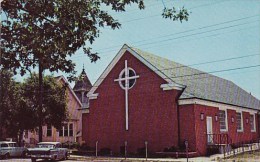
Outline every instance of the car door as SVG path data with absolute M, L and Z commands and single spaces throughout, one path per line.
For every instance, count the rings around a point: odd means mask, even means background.
M 9 143 L 9 150 L 10 156 L 14 157 L 12 156 L 18 156 L 17 153 L 16 146 L 15 148 L 15 143 Z
M 60 149 L 60 145 L 58 144 L 56 144 L 55 149 L 57 153 L 58 159 L 61 159 L 62 157 Z
M 9 148 L 8 144 L 4 143 L 2 143 L 0 147 L 1 149 L 1 153 L 2 155 L 6 155 L 7 152 L 8 154 L 8 146 Z
M 20 151 L 18 145 L 15 143 L 11 143 L 10 146 L 11 148 L 12 156 L 20 156 Z

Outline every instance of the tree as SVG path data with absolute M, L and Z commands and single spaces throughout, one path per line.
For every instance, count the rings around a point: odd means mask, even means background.
M 104 5 L 110 6 L 112 10 L 119 12 L 121 11 L 125 11 L 125 6 L 134 3 L 139 4 L 139 9 L 144 9 L 144 5 L 143 0 L 58 0 L 11 0 L 13 1 L 4 0 L 2 3 L 2 7 L 5 17 L 2 22 L 2 43 L 4 48 L 2 48 L 2 62 L 3 66 L 14 70 L 14 72 L 20 71 L 22 75 L 32 67 L 36 67 L 40 62 L 43 69 L 47 69 L 51 71 L 55 71 L 60 70 L 67 73 L 75 73 L 74 69 L 75 65 L 68 57 L 73 55 L 79 48 L 84 47 L 84 51 L 90 58 L 92 62 L 98 61 L 99 57 L 96 52 L 92 52 L 90 47 L 86 47 L 86 42 L 93 43 L 95 39 L 99 36 L 99 28 L 106 26 L 112 29 L 120 28 L 121 24 L 100 7 Z M 173 9 L 164 8 L 163 13 L 163 17 L 181 21 L 188 20 L 189 13 L 184 7 L 178 11 L 173 7 Z
M 99 35 L 100 30 L 99 29 L 105 26 L 109 27 L 113 30 L 119 28 L 121 24 L 105 11 L 101 6 L 107 6 L 117 12 L 125 11 L 126 6 L 134 3 L 138 5 L 140 9 L 144 9 L 144 5 L 143 0 L 11 0 L 13 1 L 5 0 L 2 3 L 2 7 L 5 17 L 2 23 L 1 41 L 4 48 L 1 48 L 0 64 L 5 68 L 12 69 L 14 73 L 20 72 L 21 76 L 25 74 L 27 69 L 29 71 L 39 65 L 39 91 L 43 91 L 42 86 L 42 74 L 45 69 L 51 71 L 58 71 L 59 70 L 71 74 L 68 80 L 72 80 L 75 76 L 75 65 L 68 56 L 72 56 L 79 48 L 83 47 L 84 53 L 94 62 L 98 60 L 99 56 L 88 47 L 87 43 L 92 44 Z M 178 11 L 173 7 L 173 9 L 164 8 L 162 17 L 180 21 L 188 20 L 189 13 L 184 7 Z M 42 109 L 42 94 L 39 93 L 39 109 Z M 39 132 L 40 142 L 42 134 L 41 128 Z
M 4 71 L 2 76 L 4 77 L 2 80 L 1 91 L 2 95 L 0 106 L 1 107 L 0 111 L 2 115 L 0 122 L 1 123 L 0 128 L 4 128 L 8 130 L 8 136 L 16 138 L 18 137 L 18 141 L 20 144 L 24 130 L 34 130 L 39 129 L 38 126 L 41 125 L 49 124 L 57 128 L 61 128 L 63 122 L 67 120 L 67 98 L 66 85 L 59 84 L 55 78 L 51 76 L 45 76 L 43 80 L 43 86 L 45 90 L 43 93 L 43 103 L 42 109 L 39 108 L 38 99 L 38 90 L 37 92 L 38 82 L 39 78 L 37 74 L 33 73 L 31 77 L 27 78 L 24 83 L 19 83 L 14 81 L 10 72 Z
M 38 97 L 38 93 L 42 93 L 37 90 L 39 79 L 38 74 L 34 73 L 30 77 L 25 80 L 21 87 L 23 92 L 22 94 L 26 101 L 28 107 L 32 110 L 31 115 L 32 115 L 32 119 L 36 119 L 32 126 L 33 126 L 33 129 L 42 129 L 38 126 L 48 125 L 46 124 L 51 125 L 59 129 L 62 127 L 62 123 L 67 120 L 68 115 L 67 112 L 67 85 L 61 85 L 63 84 L 57 82 L 57 79 L 52 76 L 45 76 L 43 79 L 43 101 L 42 108 L 40 108 L 38 102 L 39 102 Z
M 18 134 L 18 141 L 20 144 L 24 130 L 33 129 L 32 122 L 35 118 L 33 118 L 32 114 L 32 110 L 28 105 L 26 100 L 30 100 L 24 98 L 20 83 L 14 81 L 13 76 L 13 74 L 9 71 L 5 70 L 1 70 L 2 76 L 2 83 L 0 86 L 1 100 L 0 105 L 1 109 L 0 110 L 1 114 L 0 123 L 1 123 L 0 128 L 0 132 L 2 133 L 5 128 L 6 132 L 6 136 L 15 138 L 16 139 Z
M 0 85 L 0 124 L 0 139 L 4 137 L 4 132 L 5 134 L 8 133 L 3 130 L 6 130 L 6 125 L 10 124 L 8 123 L 10 122 L 6 120 L 7 117 L 8 119 L 11 113 L 11 110 L 10 110 L 15 102 L 15 93 L 14 89 L 15 85 L 15 81 L 12 78 L 13 75 L 8 71 L 6 70 L 0 70 L 1 75 L 1 79 L 2 81 Z

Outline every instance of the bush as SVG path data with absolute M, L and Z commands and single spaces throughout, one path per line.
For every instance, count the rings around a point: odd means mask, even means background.
M 120 146 L 120 153 L 121 155 L 125 155 L 125 146 Z
M 99 154 L 102 155 L 110 155 L 111 153 L 111 149 L 109 148 L 101 148 Z
M 179 149 L 174 146 L 173 146 L 169 148 L 165 148 L 164 151 L 165 152 L 177 152 Z
M 83 151 L 93 151 L 96 149 L 89 146 L 85 143 L 83 143 L 80 147 L 79 145 L 79 149 Z
M 75 148 L 78 149 L 80 145 L 78 145 L 80 144 L 76 142 L 72 142 L 66 141 L 68 142 L 62 143 L 62 145 L 64 148 L 75 149 Z
M 137 149 L 137 154 L 141 156 L 145 156 L 146 154 L 146 148 L 144 147 L 140 148 Z

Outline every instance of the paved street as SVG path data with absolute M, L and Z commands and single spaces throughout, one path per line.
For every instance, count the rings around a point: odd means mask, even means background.
M 31 159 L 23 159 L 11 158 L 13 159 L 4 160 L 0 160 L 0 162 L 31 162 Z M 77 160 L 66 160 L 66 162 L 74 162 Z M 48 160 L 43 161 L 45 160 L 39 160 L 36 162 L 45 162 L 46 161 L 47 162 Z

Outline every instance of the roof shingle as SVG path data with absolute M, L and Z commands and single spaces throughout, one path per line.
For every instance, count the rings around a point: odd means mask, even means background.
M 201 71 L 175 62 L 152 54 L 135 48 L 130 48 L 142 57 L 163 73 L 170 79 L 176 83 L 187 86 L 184 91 L 180 98 L 182 99 L 193 98 L 197 98 L 223 103 L 234 105 L 247 108 L 260 109 L 260 100 L 259 100 L 238 86 L 232 82 L 228 80 Z

